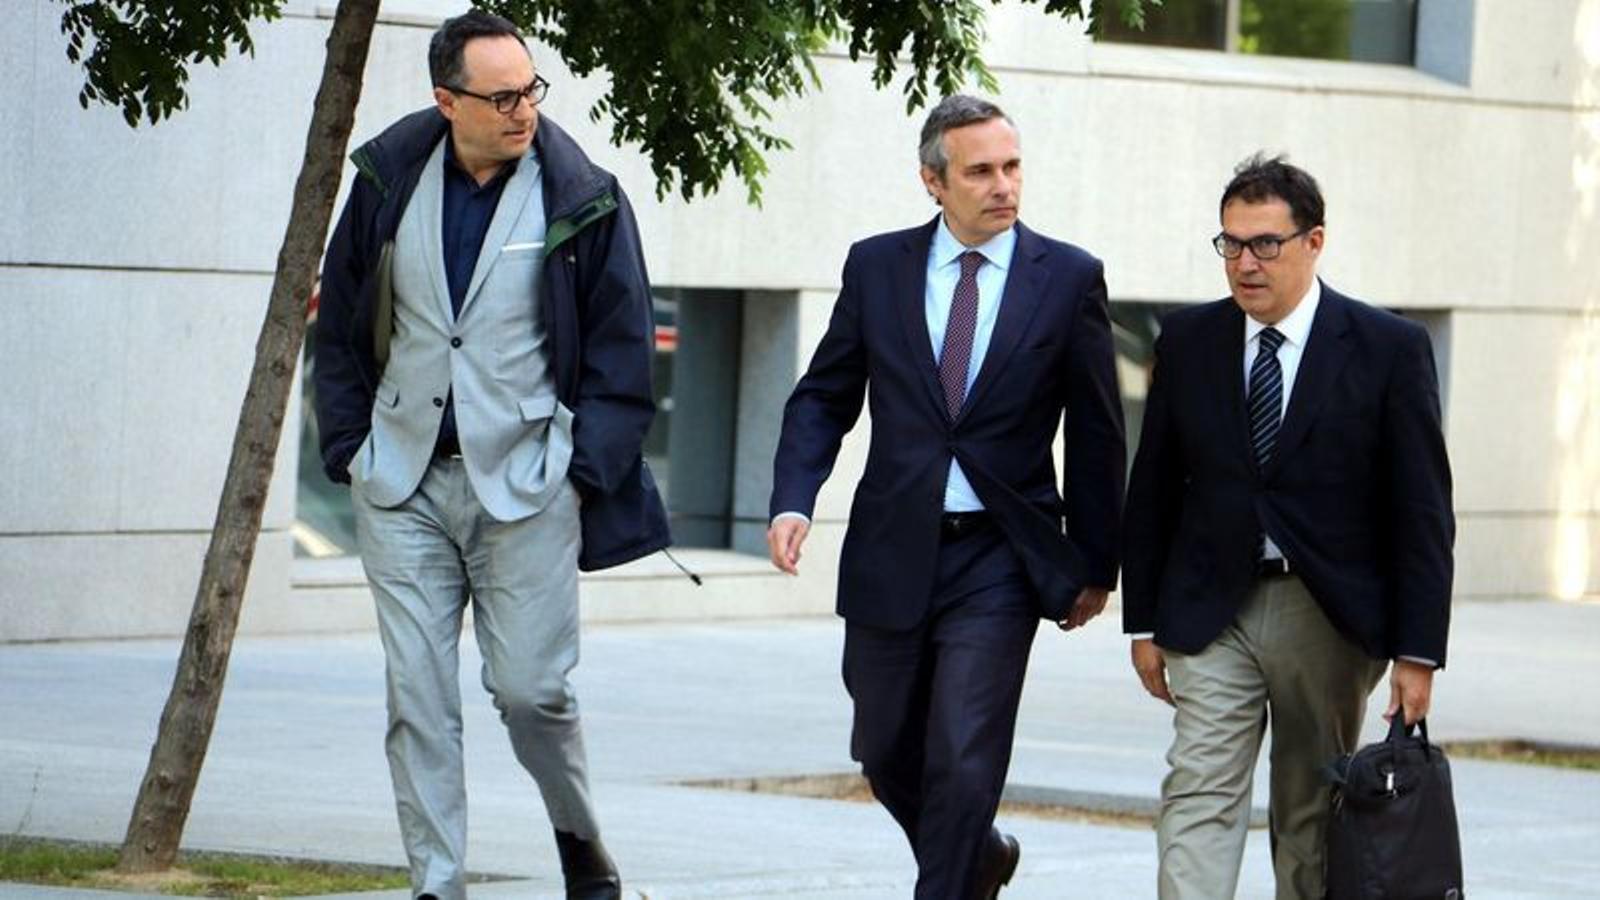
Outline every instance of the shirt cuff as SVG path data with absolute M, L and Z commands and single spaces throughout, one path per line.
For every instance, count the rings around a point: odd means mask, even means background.
M 1422 657 L 1406 655 L 1401 655 L 1396 659 L 1412 662 L 1419 664 L 1428 666 L 1432 668 L 1438 668 L 1437 661 Z
M 1143 633 L 1132 633 L 1128 635 L 1130 640 L 1142 640 L 1153 639 L 1155 633 L 1151 632 Z
M 797 518 L 803 521 L 809 526 L 811 523 L 811 518 L 802 513 L 794 511 L 786 511 L 779 513 L 773 517 L 769 525 L 775 524 L 779 520 L 785 518 Z

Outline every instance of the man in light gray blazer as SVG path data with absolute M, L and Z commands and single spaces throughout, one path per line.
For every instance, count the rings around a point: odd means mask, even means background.
M 554 828 L 569 899 L 620 898 L 620 876 L 601 842 L 589 792 L 578 710 L 568 676 L 578 659 L 577 571 L 617 565 L 668 545 L 666 514 L 640 450 L 654 410 L 649 380 L 653 330 L 649 286 L 632 211 L 614 177 L 597 167 L 537 106 L 548 88 L 512 23 L 475 10 L 441 25 L 428 51 L 436 105 L 406 117 L 352 154 L 360 172 L 329 247 L 324 273 L 315 374 L 323 459 L 330 478 L 350 482 L 360 551 L 373 590 L 388 667 L 389 726 L 386 743 L 415 896 L 437 900 L 464 899 L 466 829 L 457 646 L 468 601 L 483 659 L 482 679 L 508 729 L 516 756 L 536 781 Z

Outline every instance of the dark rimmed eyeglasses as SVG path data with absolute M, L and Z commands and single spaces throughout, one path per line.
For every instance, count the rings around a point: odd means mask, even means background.
M 536 75 L 533 81 L 521 90 L 505 90 L 486 95 L 478 93 L 458 87 L 447 87 L 451 92 L 491 103 L 500 115 L 511 115 L 525 98 L 535 106 L 542 102 L 548 92 L 550 85 L 542 76 Z
M 1212 244 L 1216 252 L 1224 258 L 1230 260 L 1239 258 L 1247 245 L 1256 260 L 1272 260 L 1280 255 L 1283 244 L 1308 233 L 1311 229 L 1302 229 L 1291 234 L 1282 236 L 1267 234 L 1246 239 L 1236 237 L 1225 232 L 1220 233 L 1212 239 Z

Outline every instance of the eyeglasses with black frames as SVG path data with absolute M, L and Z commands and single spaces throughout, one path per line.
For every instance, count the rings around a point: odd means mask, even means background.
M 499 114 L 509 116 L 517 109 L 523 99 L 528 99 L 534 107 L 543 101 L 551 85 L 541 76 L 536 75 L 533 81 L 521 90 L 505 90 L 486 95 L 481 94 L 458 87 L 446 88 L 452 92 L 491 103 Z
M 1311 229 L 1302 229 L 1288 235 L 1261 235 L 1246 239 L 1236 237 L 1225 232 L 1220 233 L 1212 239 L 1212 244 L 1216 252 L 1224 258 L 1230 260 L 1239 258 L 1247 245 L 1255 259 L 1264 261 L 1274 259 L 1280 255 L 1283 244 L 1308 233 Z

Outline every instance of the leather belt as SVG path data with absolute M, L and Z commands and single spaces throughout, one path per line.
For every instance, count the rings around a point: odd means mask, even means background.
M 1258 578 L 1271 578 L 1288 576 L 1295 573 L 1287 558 L 1264 558 L 1257 561 L 1255 573 Z
M 984 510 L 965 512 L 946 512 L 942 514 L 940 522 L 941 536 L 945 538 L 957 538 L 972 534 L 985 529 L 993 525 L 993 519 L 990 513 Z
M 458 460 L 462 458 L 462 454 L 458 437 L 447 438 L 441 438 L 436 444 L 433 455 L 435 460 Z

